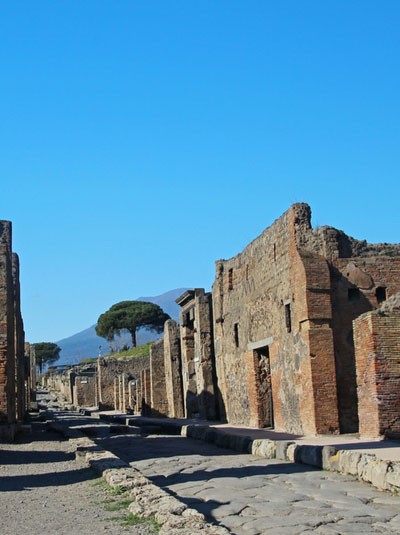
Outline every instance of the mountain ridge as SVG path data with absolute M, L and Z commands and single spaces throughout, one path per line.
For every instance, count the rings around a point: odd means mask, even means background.
M 96 323 L 88 328 L 56 342 L 61 349 L 60 356 L 55 365 L 75 364 L 86 358 L 90 358 L 98 356 L 100 354 L 104 355 L 110 353 L 110 345 L 105 339 L 98 336 L 95 331 Z M 178 321 L 180 308 L 174 301 L 188 289 L 186 288 L 178 288 L 166 292 L 157 296 L 145 297 L 138 297 L 135 301 L 146 301 L 157 304 L 174 320 Z M 148 329 L 139 329 L 137 335 L 137 344 L 142 345 L 148 342 L 159 339 L 160 335 L 155 332 Z M 123 332 L 113 345 L 120 348 L 127 344 L 131 344 L 131 338 L 129 332 Z

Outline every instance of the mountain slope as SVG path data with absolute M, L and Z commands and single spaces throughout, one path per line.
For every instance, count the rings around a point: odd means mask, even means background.
M 60 365 L 77 363 L 84 358 L 91 357 L 95 357 L 99 355 L 99 346 L 103 355 L 110 353 L 109 343 L 103 338 L 96 335 L 95 329 L 95 325 L 92 326 L 82 331 L 71 336 L 56 342 L 61 349 L 60 357 L 56 364 Z M 151 302 L 157 304 L 176 321 L 178 321 L 180 307 L 174 302 L 178 297 L 188 289 L 185 288 L 179 288 L 167 292 L 158 296 L 148 297 L 141 297 L 136 300 Z M 137 344 L 141 345 L 154 340 L 158 339 L 160 335 L 147 329 L 139 329 L 137 335 Z M 131 344 L 131 339 L 129 333 L 123 333 L 118 339 L 116 344 L 119 348 L 126 344 Z

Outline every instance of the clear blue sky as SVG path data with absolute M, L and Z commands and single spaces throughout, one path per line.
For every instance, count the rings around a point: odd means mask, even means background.
M 116 301 L 159 294 L 176 287 L 212 287 L 215 259 L 232 257 L 297 200 L 308 202 L 313 209 L 313 224 L 337 226 L 354 237 L 375 242 L 398 242 L 400 225 L 400 1 L 355 0 L 347 1 L 191 0 L 99 0 L 5 1 L 0 4 L 0 218 L 13 221 L 14 247 L 21 259 L 22 305 L 27 339 L 32 342 L 62 339 L 95 323 L 98 316 Z

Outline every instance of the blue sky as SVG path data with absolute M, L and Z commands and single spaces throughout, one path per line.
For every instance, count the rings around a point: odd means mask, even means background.
M 215 0 L 111 1 L 3 1 L 0 6 L 0 218 L 13 221 L 14 247 L 21 259 L 22 307 L 28 341 L 59 340 L 95 323 L 99 315 L 117 301 L 158 294 L 177 287 L 212 287 L 215 259 L 234 256 L 294 202 L 303 201 L 312 205 L 314 225 L 332 225 L 355 237 L 373 242 L 399 242 L 400 221 L 399 200 L 400 186 L 400 1 L 297 1 Z

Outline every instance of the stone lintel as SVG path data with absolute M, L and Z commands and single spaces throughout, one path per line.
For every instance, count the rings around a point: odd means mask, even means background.
M 253 342 L 249 342 L 247 348 L 250 351 L 263 347 L 271 345 L 273 342 L 273 338 L 271 335 L 270 337 L 257 341 Z

